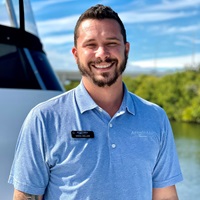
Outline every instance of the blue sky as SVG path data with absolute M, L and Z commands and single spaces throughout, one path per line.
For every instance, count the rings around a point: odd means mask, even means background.
M 124 1 L 120 0 L 105 0 L 101 1 L 85 0 L 81 1 L 75 0 L 31 0 L 32 5 L 40 38 L 43 42 L 44 48 L 52 65 L 55 70 L 67 70 L 78 71 L 77 67 L 72 55 L 71 50 L 73 43 L 73 32 L 76 21 L 81 13 L 85 11 L 88 8 L 98 3 L 110 6 L 118 13 L 125 25 L 127 32 L 127 38 L 131 45 L 131 47 L 126 72 L 143 71 L 151 69 L 157 70 L 166 69 L 180 69 L 188 65 L 200 63 L 200 0 L 128 0 Z

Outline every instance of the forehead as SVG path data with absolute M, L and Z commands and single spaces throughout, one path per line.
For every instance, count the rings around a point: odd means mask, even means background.
M 97 37 L 106 37 L 104 36 L 111 37 L 115 37 L 119 39 L 123 39 L 123 37 L 121 33 L 121 29 L 119 24 L 116 20 L 112 19 L 103 19 L 99 20 L 95 19 L 85 19 L 80 25 L 78 31 L 78 38 L 82 38 L 89 37 L 93 38 Z

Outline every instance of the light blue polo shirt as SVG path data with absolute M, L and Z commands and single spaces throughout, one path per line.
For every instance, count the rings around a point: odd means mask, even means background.
M 124 85 L 124 96 L 123 101 L 119 110 L 112 118 L 101 108 L 97 105 L 89 95 L 81 82 L 79 86 L 72 90 L 38 105 L 29 113 L 22 127 L 17 144 L 15 157 L 8 182 L 12 183 L 16 189 L 28 193 L 38 195 L 44 194 L 45 200 L 142 200 L 152 200 L 152 188 L 160 188 L 173 185 L 182 180 L 182 176 L 178 160 L 172 132 L 168 119 L 164 111 L 156 105 L 146 101 L 133 94 L 128 92 Z M 79 131 L 79 134 L 86 133 L 93 130 L 94 138 L 72 138 L 71 131 Z

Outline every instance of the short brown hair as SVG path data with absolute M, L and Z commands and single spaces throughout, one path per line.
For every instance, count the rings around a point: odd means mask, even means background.
M 125 43 L 127 42 L 126 35 L 126 31 L 124 25 L 116 12 L 112 10 L 109 6 L 105 6 L 100 4 L 95 5 L 97 6 L 93 6 L 84 12 L 79 18 L 76 24 L 74 31 L 74 44 L 76 47 L 77 43 L 78 33 L 78 29 L 80 25 L 84 20 L 89 19 L 96 19 L 100 20 L 105 19 L 112 19 L 116 20 L 119 24 L 121 29 L 121 33 L 123 37 Z

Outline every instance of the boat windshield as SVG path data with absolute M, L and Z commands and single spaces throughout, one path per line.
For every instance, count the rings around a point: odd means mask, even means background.
M 19 0 L 0 0 L 0 25 L 8 26 L 10 27 L 19 28 L 20 24 L 19 2 Z M 32 10 L 31 4 L 29 0 L 24 0 L 24 16 L 25 20 L 24 24 L 25 28 L 26 31 L 35 35 L 38 37 L 38 33 L 35 22 Z

